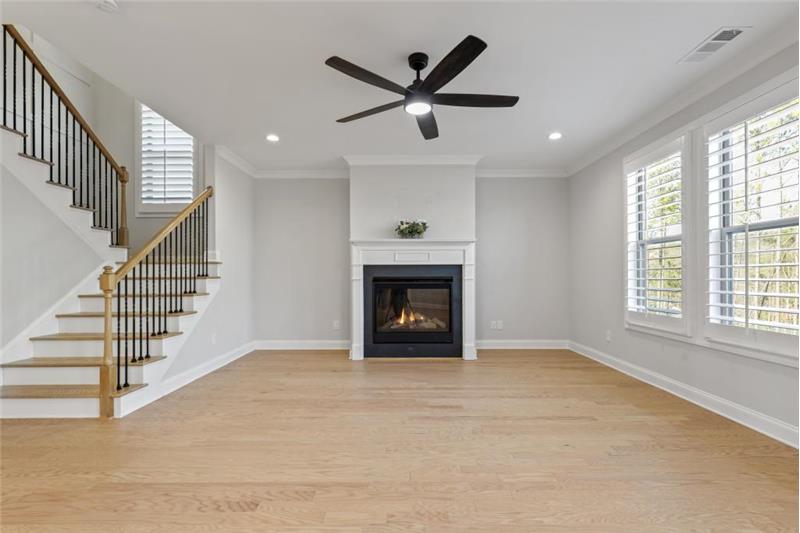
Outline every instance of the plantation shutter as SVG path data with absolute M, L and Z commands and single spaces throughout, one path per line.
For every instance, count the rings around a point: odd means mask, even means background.
M 679 149 L 628 172 L 626 192 L 627 204 L 626 228 L 627 236 L 627 270 L 626 307 L 628 311 L 675 317 L 682 316 L 683 286 L 682 252 L 682 155 Z
M 708 203 L 708 263 L 709 267 L 708 318 L 710 323 L 794 334 L 798 332 L 798 103 L 797 98 L 709 135 L 707 139 Z
M 191 203 L 194 193 L 194 138 L 145 105 L 141 105 L 141 202 L 147 204 Z

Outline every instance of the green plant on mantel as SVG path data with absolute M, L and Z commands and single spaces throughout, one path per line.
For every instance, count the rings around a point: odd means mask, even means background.
M 421 238 L 424 234 L 428 227 L 427 221 L 419 219 L 421 220 L 400 220 L 395 228 L 396 235 L 400 238 Z

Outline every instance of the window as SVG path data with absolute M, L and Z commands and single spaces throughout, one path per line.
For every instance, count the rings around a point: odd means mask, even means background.
M 682 213 L 682 139 L 672 143 L 657 153 L 644 158 L 641 163 L 634 162 L 626 165 L 626 192 L 627 214 L 626 218 L 627 258 L 626 311 L 635 313 L 680 318 L 683 313 Z
M 708 211 L 708 321 L 712 324 L 798 335 L 798 98 L 789 101 L 711 134 L 707 136 Z
M 177 206 L 169 204 L 184 204 L 192 201 L 194 194 L 196 149 L 193 137 L 142 103 L 140 107 L 140 153 L 139 166 L 140 178 L 139 197 L 140 211 L 163 212 L 174 211 Z

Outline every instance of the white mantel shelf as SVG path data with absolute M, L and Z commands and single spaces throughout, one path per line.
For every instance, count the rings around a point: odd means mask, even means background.
M 476 328 L 475 275 L 475 240 L 434 239 L 408 239 L 386 238 L 388 239 L 351 240 L 351 310 L 352 338 L 350 354 L 350 360 L 364 360 L 364 296 L 363 277 L 364 265 L 462 265 L 462 328 L 463 332 L 462 345 L 462 359 L 467 360 L 477 360 L 477 353 L 475 343 Z

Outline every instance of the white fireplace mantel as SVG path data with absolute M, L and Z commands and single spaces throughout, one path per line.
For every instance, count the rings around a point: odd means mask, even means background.
M 364 309 L 363 300 L 364 296 L 363 277 L 364 265 L 461 265 L 463 278 L 462 282 L 463 336 L 462 343 L 464 360 L 476 360 L 475 331 L 475 240 L 397 239 L 377 239 L 375 240 L 351 240 L 351 310 L 352 338 L 350 354 L 350 360 L 362 360 L 364 356 Z

